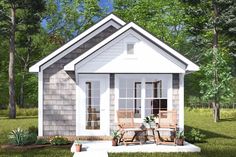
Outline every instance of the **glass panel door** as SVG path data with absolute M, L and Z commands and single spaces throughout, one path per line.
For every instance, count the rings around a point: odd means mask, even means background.
M 98 81 L 91 81 L 89 82 L 85 82 L 86 86 L 86 129 L 89 130 L 96 130 L 100 129 L 100 82 Z
M 109 109 L 109 103 L 110 99 L 109 94 L 109 75 L 105 74 L 79 74 L 78 85 L 77 92 L 78 90 L 77 99 L 78 99 L 76 109 L 77 114 L 76 115 L 76 120 L 77 136 L 98 136 L 109 135 L 110 128 Z

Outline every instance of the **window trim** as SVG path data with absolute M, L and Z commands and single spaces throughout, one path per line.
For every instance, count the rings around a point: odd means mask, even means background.
M 115 110 L 116 111 L 119 109 L 119 80 L 122 79 L 138 79 L 135 81 L 139 82 L 137 81 L 143 82 L 141 85 L 141 118 L 134 118 L 134 122 L 137 123 L 142 123 L 145 115 L 145 94 L 146 96 L 145 89 L 145 82 L 150 82 L 158 79 L 164 81 L 162 86 L 166 86 L 167 97 L 164 98 L 167 100 L 167 110 L 171 110 L 172 108 L 172 74 L 116 74 L 115 77 L 115 101 L 114 99 L 115 105 Z M 116 123 L 117 121 L 117 116 L 116 112 L 115 112 L 114 118 Z

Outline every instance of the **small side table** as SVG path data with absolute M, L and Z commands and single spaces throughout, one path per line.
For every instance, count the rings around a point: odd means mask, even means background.
M 155 130 L 155 128 L 146 128 L 146 135 L 147 133 L 146 137 L 149 138 L 149 137 L 153 138 L 154 143 L 156 143 Z M 148 134 L 148 132 L 151 132 L 151 134 Z

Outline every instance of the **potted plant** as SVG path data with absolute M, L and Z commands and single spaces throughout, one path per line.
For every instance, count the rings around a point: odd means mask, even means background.
M 151 128 L 155 127 L 155 120 L 153 115 L 149 115 L 151 116 L 148 116 L 144 118 L 144 122 L 149 125 L 149 128 Z
M 118 141 L 120 137 L 120 134 L 118 130 L 114 130 L 112 133 L 112 146 L 118 146 Z
M 82 148 L 82 144 L 79 140 L 76 140 L 74 141 L 75 149 L 76 152 L 81 152 Z
M 176 135 L 175 144 L 181 146 L 185 145 L 184 144 L 184 132 L 183 131 L 179 132 L 181 131 L 177 131 Z

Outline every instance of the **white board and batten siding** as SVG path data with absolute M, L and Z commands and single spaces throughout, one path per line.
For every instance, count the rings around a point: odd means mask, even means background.
M 132 30 L 129 30 L 117 38 L 98 50 L 97 51 L 78 63 L 76 66 L 76 71 L 80 73 L 185 73 L 186 65 L 182 63 L 164 51 L 147 40 L 137 33 Z M 134 45 L 134 54 L 127 54 L 127 44 L 131 43 L 135 44 Z

